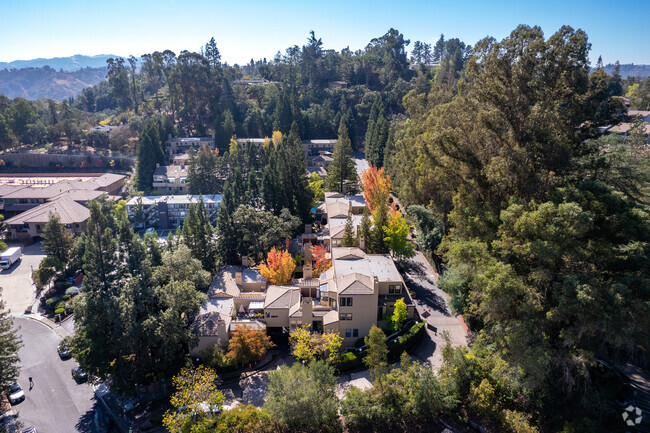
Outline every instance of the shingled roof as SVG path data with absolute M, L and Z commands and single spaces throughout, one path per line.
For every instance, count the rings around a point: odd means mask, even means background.
M 7 225 L 23 224 L 30 223 L 44 223 L 48 223 L 50 212 L 58 215 L 62 224 L 71 224 L 84 222 L 89 218 L 90 214 L 89 209 L 75 201 L 66 194 L 54 200 L 40 205 L 5 221 Z

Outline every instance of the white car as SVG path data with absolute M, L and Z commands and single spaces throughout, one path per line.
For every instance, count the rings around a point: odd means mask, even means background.
M 16 382 L 15 382 L 9 386 L 8 394 L 10 403 L 13 405 L 18 403 L 24 400 L 25 399 L 25 395 L 23 390 L 20 385 Z
M 148 234 L 154 233 L 155 229 L 151 227 L 149 228 L 145 231 L 145 235 Z

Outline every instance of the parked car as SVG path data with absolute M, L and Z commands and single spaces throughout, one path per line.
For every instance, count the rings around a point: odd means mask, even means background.
M 21 402 L 25 400 L 25 395 L 23 389 L 16 381 L 9 386 L 8 391 L 8 397 L 11 404 L 14 405 Z
M 71 358 L 69 340 L 68 342 L 65 338 L 62 342 L 58 345 L 57 350 L 59 356 L 62 360 L 66 360 Z
M 155 229 L 151 227 L 149 228 L 145 231 L 145 234 L 150 234 L 154 232 L 155 230 Z
M 86 372 L 80 367 L 76 367 L 76 368 L 71 369 L 71 373 L 74 380 L 78 383 L 82 383 L 87 381 L 88 380 L 88 376 Z
M 35 427 L 30 427 L 23 430 L 22 433 L 38 433 L 38 432 Z

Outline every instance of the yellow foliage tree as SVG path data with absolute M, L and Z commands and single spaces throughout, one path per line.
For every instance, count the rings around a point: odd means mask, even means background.
M 295 328 L 290 332 L 289 339 L 293 356 L 301 361 L 310 362 L 317 359 L 325 360 L 329 363 L 335 363 L 339 358 L 341 345 L 343 338 L 339 333 L 331 331 L 323 333 L 309 331 L 309 325 L 307 326 L 300 326 Z
M 260 273 L 270 284 L 279 285 L 286 285 L 291 283 L 293 273 L 295 269 L 296 265 L 288 251 L 284 250 L 279 250 L 273 247 L 267 256 L 267 264 L 260 264 Z
M 283 137 L 282 133 L 279 131 L 273 131 L 272 136 L 272 140 L 273 144 L 277 147 L 280 143 Z
M 206 428 L 212 424 L 224 401 L 223 393 L 217 389 L 217 374 L 213 369 L 202 366 L 195 368 L 183 368 L 180 373 L 173 378 L 172 382 L 177 391 L 171 396 L 170 402 L 175 408 L 167 411 L 163 417 L 163 425 L 172 433 L 202 431 L 201 428 Z

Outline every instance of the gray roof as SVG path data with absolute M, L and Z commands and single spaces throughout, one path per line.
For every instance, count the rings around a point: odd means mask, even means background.
M 365 254 L 364 258 L 360 259 L 334 259 L 333 266 L 336 276 L 340 277 L 348 274 L 355 273 L 366 275 L 372 277 L 376 276 L 380 282 L 402 282 L 402 278 L 393 261 L 389 255 L 373 255 Z M 341 253 L 336 252 L 337 248 L 333 248 L 333 256 L 335 257 Z
M 265 300 L 265 309 L 285 309 L 300 303 L 300 290 L 298 287 L 288 286 L 275 286 L 273 285 L 268 288 Z
M 208 295 L 210 298 L 217 297 L 235 297 L 240 294 L 240 290 L 236 283 L 235 278 L 236 272 L 242 272 L 246 268 L 242 266 L 222 266 L 217 272 L 208 290 Z
M 174 179 L 178 177 L 187 177 L 187 170 L 185 166 L 173 165 L 169 165 L 165 166 L 160 166 L 155 168 L 153 174 L 154 178 L 158 176 L 164 176 L 169 179 Z
M 75 201 L 67 195 L 63 195 L 55 200 L 39 205 L 5 221 L 5 223 L 9 225 L 31 223 L 48 223 L 50 213 L 57 214 L 60 218 L 62 224 L 71 224 L 84 222 L 89 218 L 90 214 L 89 209 Z
M 218 322 L 223 319 L 227 331 L 232 319 L 232 315 L 234 308 L 234 301 L 231 299 L 210 299 L 202 304 L 200 310 L 190 328 L 195 335 L 204 336 L 214 336 L 218 335 Z

